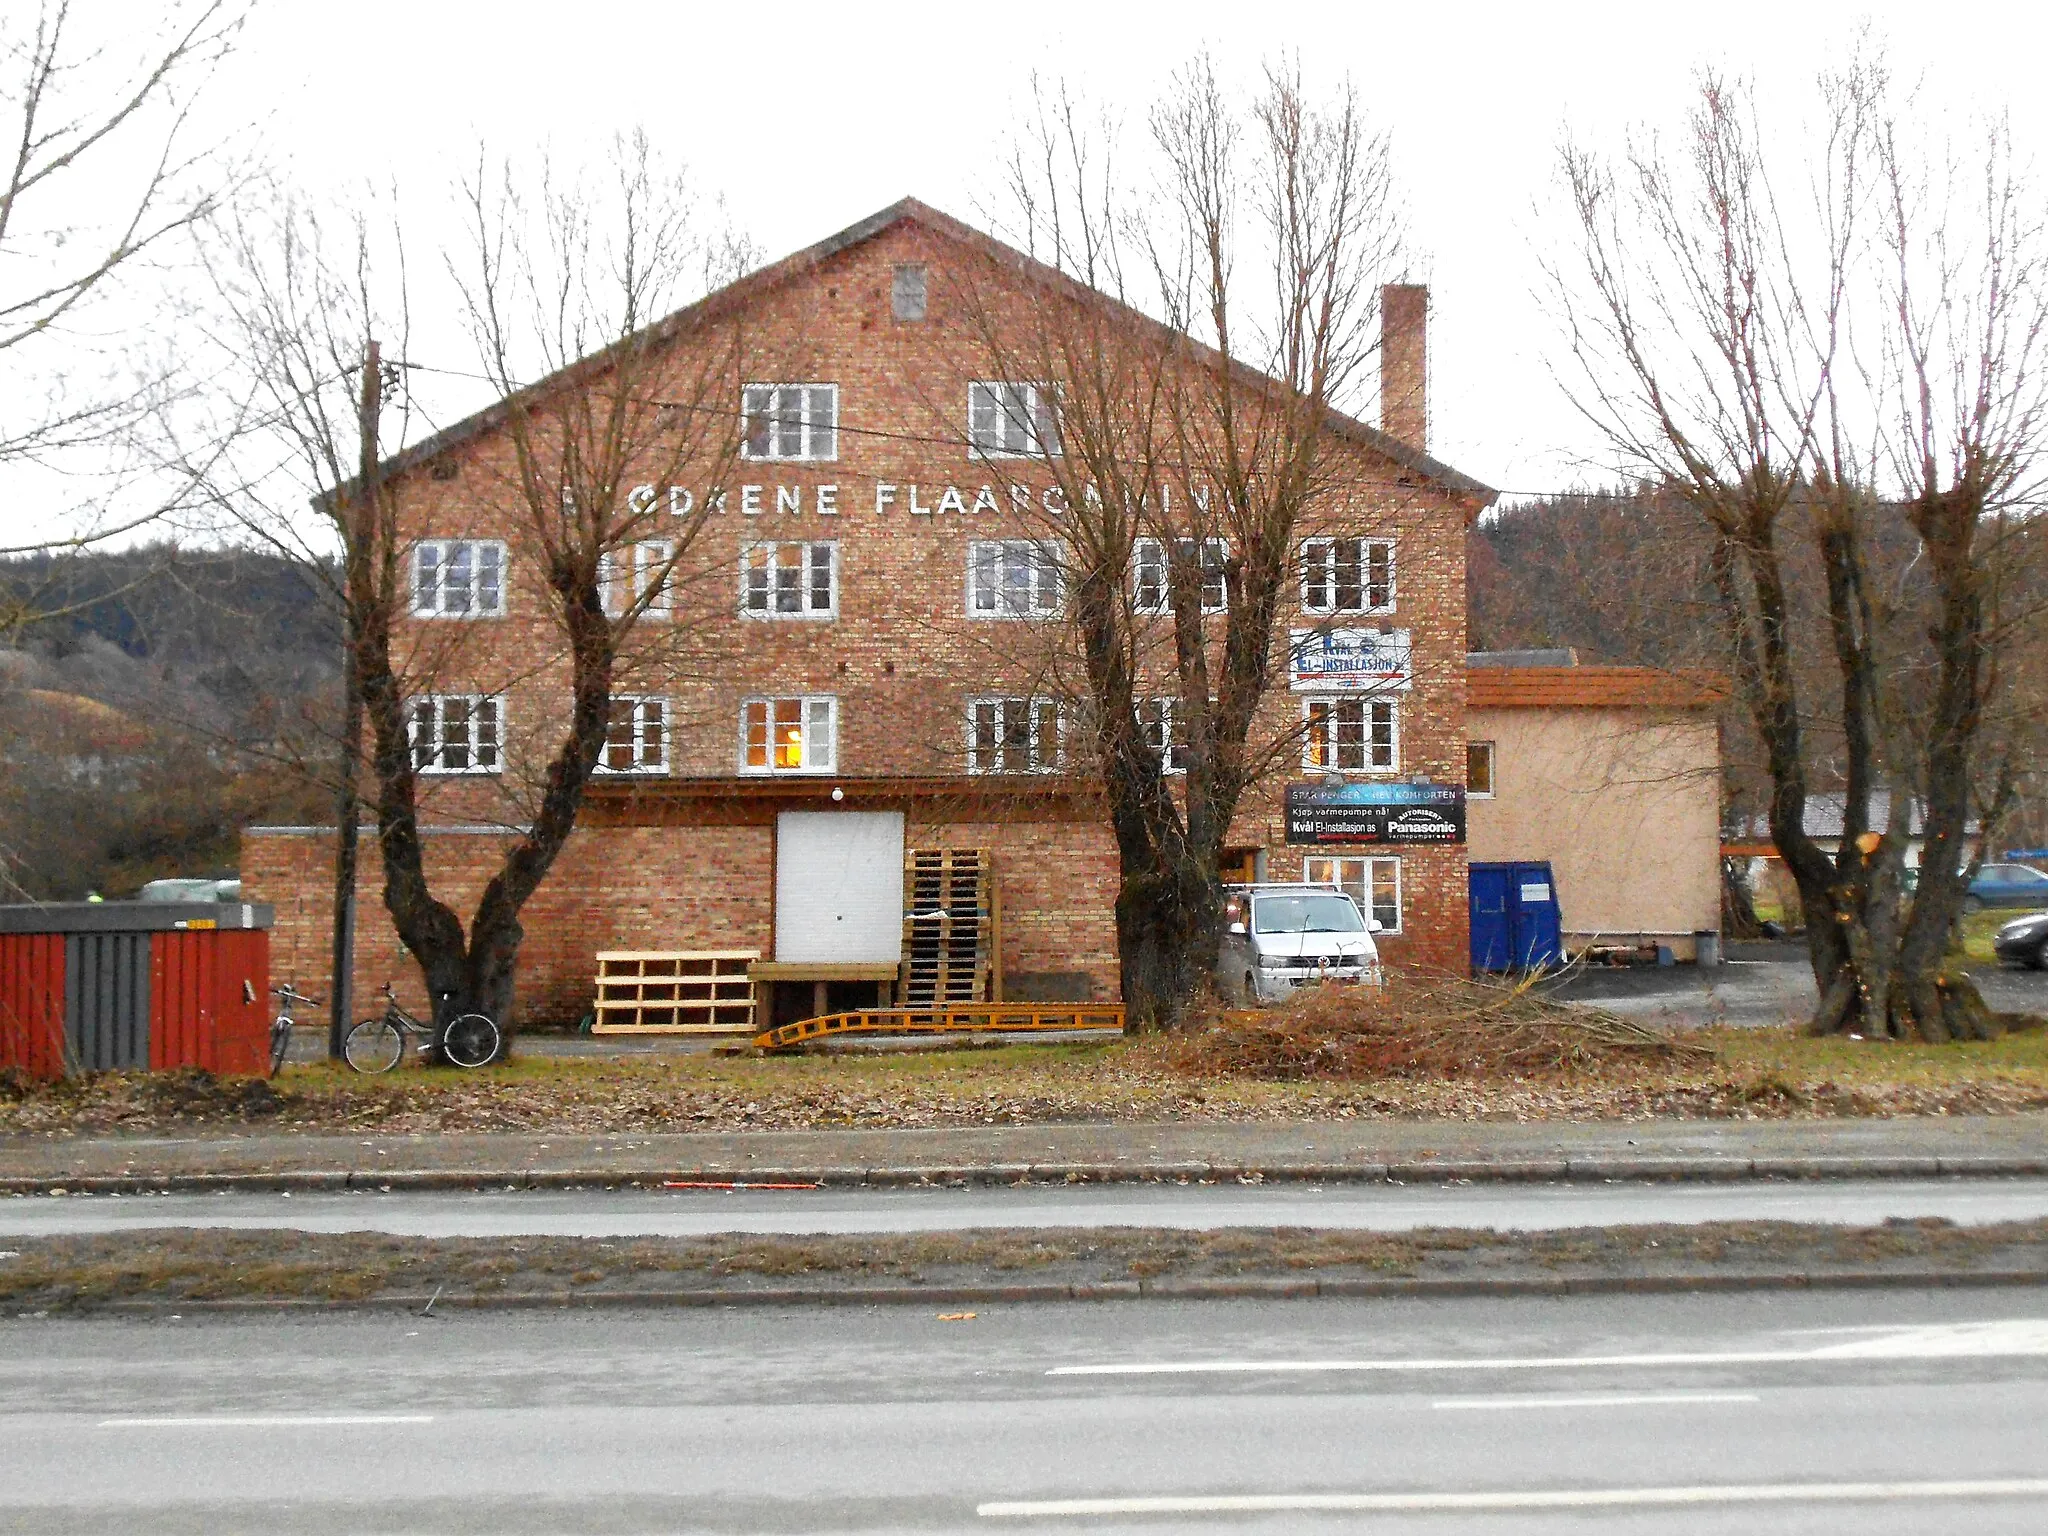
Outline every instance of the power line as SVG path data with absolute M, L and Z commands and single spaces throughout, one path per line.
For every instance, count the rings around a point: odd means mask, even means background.
M 842 419 L 834 423 L 835 434 L 878 441 L 953 448 L 972 447 L 957 436 L 853 425 Z M 1609 493 L 1581 489 L 1555 490 L 1491 488 L 1497 496 L 1530 499 L 1556 499 L 1601 496 Z M 660 398 L 633 396 L 634 402 L 660 409 L 720 416 L 728 415 L 728 408 Z M 396 365 L 405 369 L 483 382 L 504 390 L 505 382 L 482 373 L 407 361 Z M 744 460 L 750 462 L 798 464 L 817 461 L 788 460 Z M 1126 463 L 1143 462 L 1138 460 L 1120 460 Z M 745 421 L 746 413 L 742 410 L 739 417 Z M 514 388 L 530 387 L 516 384 Z

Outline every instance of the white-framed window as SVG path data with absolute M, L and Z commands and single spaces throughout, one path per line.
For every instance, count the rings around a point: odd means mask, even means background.
M 750 542 L 741 547 L 741 613 L 748 617 L 832 619 L 837 613 L 838 547 L 836 542 Z
M 775 698 L 751 698 L 742 703 L 740 763 L 743 774 L 832 772 L 836 763 L 837 700 L 834 696 L 802 696 Z
M 501 617 L 505 612 L 506 546 L 495 540 L 422 540 L 414 549 L 411 612 L 415 617 Z
M 1395 604 L 1394 545 L 1392 540 L 1349 537 L 1304 539 L 1301 548 L 1301 605 L 1304 612 L 1315 614 L 1372 614 L 1391 612 Z
M 752 460 L 828 461 L 836 458 L 838 387 L 833 384 L 748 384 L 743 389 L 744 434 L 742 448 L 743 457 Z
M 973 451 L 988 457 L 1056 457 L 1061 450 L 1051 388 L 1037 383 L 976 382 L 969 385 L 968 409 L 969 441 Z
M 616 774 L 659 774 L 668 772 L 670 708 L 668 698 L 648 696 L 616 696 L 612 699 L 608 737 L 595 769 L 600 773 Z
M 892 271 L 891 298 L 893 319 L 903 322 L 926 320 L 928 291 L 926 265 L 919 263 L 896 264 Z
M 1060 611 L 1064 587 L 1061 553 L 1057 546 L 1034 540 L 1007 540 L 999 541 L 975 541 L 969 544 L 967 610 L 969 617 L 1005 619 L 1053 617 Z
M 1166 544 L 1157 538 L 1139 538 L 1133 544 L 1133 606 L 1138 613 L 1163 614 L 1171 609 L 1171 596 L 1169 564 Z M 1227 611 L 1229 598 L 1228 577 L 1229 541 L 1220 537 L 1201 540 L 1186 539 L 1175 541 L 1175 559 L 1191 562 L 1197 558 L 1197 542 L 1201 564 L 1201 613 L 1215 614 Z
M 1063 761 L 1063 720 L 1058 700 L 1041 697 L 987 697 L 967 701 L 967 765 L 970 774 L 1017 773 L 1045 773 L 1058 771 Z
M 1303 764 L 1306 769 L 1330 772 L 1395 772 L 1399 764 L 1397 707 L 1392 699 L 1326 697 L 1304 699 L 1305 733 Z
M 1164 772 L 1170 774 L 1185 773 L 1187 765 L 1187 747 L 1178 699 L 1171 697 L 1155 697 L 1138 700 L 1139 722 L 1147 742 L 1161 757 Z
M 648 540 L 607 551 L 600 556 L 599 583 L 604 611 L 613 618 L 622 615 L 630 604 L 646 599 L 642 614 L 651 618 L 668 618 L 672 611 L 671 568 L 676 548 L 671 540 Z M 631 569 L 630 583 L 619 578 L 622 570 Z
M 1467 745 L 1467 793 L 1469 798 L 1491 798 L 1495 792 L 1495 743 L 1490 741 L 1472 741 Z
M 1333 886 L 1350 894 L 1369 919 L 1378 923 L 1383 934 L 1401 933 L 1402 906 L 1401 887 L 1401 860 L 1396 857 L 1307 857 L 1304 862 L 1304 882 L 1311 884 Z
M 411 699 L 408 724 L 415 771 L 421 774 L 496 774 L 502 769 L 503 702 L 492 695 L 424 695 Z

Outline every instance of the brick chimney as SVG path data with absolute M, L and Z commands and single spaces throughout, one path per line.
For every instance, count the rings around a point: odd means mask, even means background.
M 1415 449 L 1427 451 L 1427 332 L 1428 288 L 1422 285 L 1390 284 L 1382 287 L 1381 399 L 1381 429 L 1390 436 Z

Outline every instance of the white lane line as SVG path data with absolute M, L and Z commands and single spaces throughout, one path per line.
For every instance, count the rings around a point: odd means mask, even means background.
M 98 1421 L 98 1428 L 206 1428 L 229 1427 L 319 1427 L 426 1424 L 434 1422 L 433 1416 L 420 1414 L 354 1415 L 210 1415 L 117 1417 Z
M 1015 1519 L 1158 1514 L 1254 1514 L 1307 1511 L 1504 1511 L 1739 1504 L 1923 1501 L 2048 1497 L 2048 1479 L 1996 1479 L 1965 1481 L 1697 1486 L 1453 1493 L 1330 1494 L 1093 1498 L 1033 1501 L 989 1501 L 976 1506 L 980 1518 Z
M 1756 1393 L 1694 1393 L 1584 1396 L 1580 1397 L 1554 1396 L 1511 1398 L 1490 1398 L 1476 1397 L 1439 1400 L 1432 1403 L 1432 1409 L 1443 1411 L 1601 1408 L 1630 1406 L 1757 1403 L 1760 1399 Z
M 1593 1356 L 1481 1358 L 1423 1358 L 1378 1360 L 1276 1361 L 1197 1361 L 1075 1365 L 1050 1368 L 1048 1376 L 1125 1376 L 1270 1373 L 1293 1374 L 1364 1372 L 1413 1373 L 1600 1368 L 1648 1368 L 1697 1365 L 1742 1365 L 1797 1362 L 1808 1363 L 1828 1357 L 1816 1351 L 1695 1352 Z
M 1484 1358 L 1400 1358 L 1373 1360 L 1186 1361 L 1110 1363 L 1060 1366 L 1047 1370 L 1048 1376 L 1125 1376 L 1227 1374 L 1408 1373 L 1660 1368 L 1682 1366 L 1730 1366 L 1838 1361 L 2048 1356 L 2048 1320 L 2012 1319 L 1988 1322 L 1900 1328 L 1887 1335 L 1814 1348 L 1713 1352 L 1634 1353 L 1609 1355 Z

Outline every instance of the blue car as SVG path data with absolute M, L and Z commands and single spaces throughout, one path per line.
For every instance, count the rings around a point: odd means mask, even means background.
M 1963 910 L 1970 914 L 1988 907 L 2031 907 L 2048 908 L 2048 874 L 2024 865 L 2011 863 L 1987 864 L 1981 866 L 1964 899 Z

